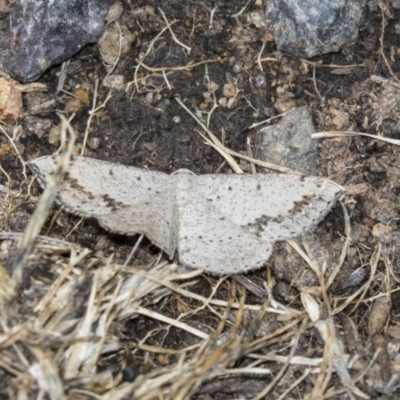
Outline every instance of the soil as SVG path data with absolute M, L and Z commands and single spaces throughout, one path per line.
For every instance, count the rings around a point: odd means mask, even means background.
M 134 39 L 122 52 L 110 76 L 124 76 L 124 89 L 110 89 L 101 84 L 109 71 L 97 44 L 88 45 L 65 64 L 66 80 L 52 108 L 32 112 L 34 106 L 54 97 L 62 71 L 61 65 L 51 68 L 38 81 L 47 85 L 48 92 L 23 93 L 25 115 L 15 132 L 13 126 L 4 127 L 9 136 L 1 134 L 0 160 L 2 171 L 0 182 L 15 194 L 10 198 L 3 193 L 2 231 L 23 232 L 42 191 L 28 170 L 28 179 L 24 178 L 20 157 L 26 161 L 56 152 L 61 144 L 53 135 L 60 123 L 56 110 L 74 117 L 71 123 L 78 135 L 75 154 L 80 154 L 95 91 L 98 105 L 105 103 L 91 120 L 85 156 L 172 173 L 182 167 L 197 173 L 232 173 L 224 159 L 198 135 L 205 132 L 178 103 L 176 97 L 208 125 L 209 129 L 230 149 L 247 154 L 247 139 L 253 144 L 257 129 L 250 127 L 269 118 L 271 124 L 279 120 L 279 114 L 294 106 L 307 106 L 311 111 L 317 131 L 357 131 L 400 140 L 400 50 L 399 41 L 400 11 L 395 2 L 385 1 L 385 12 L 373 1 L 369 1 L 359 39 L 356 44 L 341 51 L 306 61 L 279 54 L 263 23 L 264 4 L 260 1 L 238 1 L 212 1 L 138 0 L 121 2 L 123 12 L 118 21 L 120 28 L 128 30 Z M 367 137 L 321 138 L 319 148 L 319 173 L 343 186 L 347 192 L 341 203 L 348 213 L 351 229 L 351 240 L 340 272 L 324 298 L 321 293 L 321 279 L 307 268 L 307 276 L 299 275 L 305 269 L 304 262 L 289 244 L 278 244 L 266 269 L 247 274 L 247 278 L 262 289 L 267 278 L 276 301 L 304 312 L 300 292 L 315 295 L 326 318 L 330 318 L 348 353 L 355 360 L 346 390 L 341 376 L 334 370 L 322 392 L 334 399 L 363 398 L 399 398 L 398 379 L 400 366 L 397 359 L 399 315 L 397 283 L 399 278 L 400 154 L 398 146 Z M 184 330 L 169 326 L 148 316 L 141 315 L 123 320 L 114 330 L 124 345 L 123 350 L 100 357 L 97 371 L 112 370 L 115 375 L 128 363 L 135 372 L 125 368 L 126 379 L 177 363 L 181 355 L 164 356 L 142 348 L 130 355 L 131 342 L 178 350 L 198 343 L 199 339 Z M 80 219 L 54 208 L 41 234 L 78 244 L 91 250 L 96 258 L 103 260 L 113 255 L 113 262 L 124 263 L 137 239 L 110 234 L 101 229 L 95 221 Z M 271 356 L 276 353 L 288 355 L 291 343 L 275 342 L 256 353 L 265 357 L 258 365 L 272 370 L 270 375 L 244 374 L 236 379 L 229 377 L 210 378 L 192 392 L 192 399 L 254 398 L 275 378 L 283 365 Z M 344 244 L 347 226 L 342 207 L 338 204 L 310 239 L 310 247 L 318 260 L 326 259 L 329 274 L 338 262 Z M 296 356 L 323 358 L 325 341 L 316 327 L 298 327 L 299 339 Z M 175 293 L 157 303 L 148 302 L 149 308 L 175 319 L 185 310 L 200 307 L 195 300 L 182 299 Z M 218 329 L 221 317 L 205 306 L 185 319 L 187 324 L 210 333 Z M 293 363 L 265 399 L 277 399 L 311 366 Z M 132 262 L 143 269 L 161 255 L 160 251 L 144 238 Z M 53 277 L 47 270 L 52 257 L 45 255 L 25 275 L 25 290 L 33 279 L 52 281 Z M 307 398 L 320 384 L 317 372 L 305 377 L 289 395 L 294 399 Z M 203 275 L 190 286 L 190 292 L 209 297 L 218 282 L 217 278 Z M 267 313 L 255 337 L 263 337 L 283 326 L 284 321 Z M 78 304 L 86 302 L 90 292 L 90 281 L 77 288 L 75 316 L 84 315 Z M 236 284 L 229 278 L 219 286 L 214 298 L 227 300 Z M 6 388 L 16 384 L 11 373 L 1 373 L 0 387 Z M 259 306 L 265 301 L 248 291 L 246 303 Z M 235 368 L 246 368 L 253 359 L 237 357 Z M 166 25 L 160 9 L 169 22 L 176 38 L 167 30 L 154 40 Z M 365 293 L 346 303 L 365 283 Z M 8 24 L 8 14 L 3 12 L 1 24 L 3 31 Z M 8 389 L 0 389 L 0 398 L 11 398 Z M 250 324 L 257 316 L 249 312 L 244 319 Z M 41 131 L 29 129 L 40 122 L 46 127 Z M 383 316 L 377 327 L 371 323 L 378 315 Z M 387 303 L 379 306 L 375 300 L 384 297 Z M 234 316 L 227 319 L 234 325 Z

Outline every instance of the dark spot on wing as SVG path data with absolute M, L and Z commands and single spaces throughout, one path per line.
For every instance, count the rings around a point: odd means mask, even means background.
M 254 233 L 258 236 L 260 236 L 259 233 L 265 230 L 265 229 L 271 222 L 279 224 L 283 222 L 285 218 L 280 215 L 276 217 L 272 217 L 267 215 L 263 215 L 258 218 L 254 220 L 254 222 L 247 224 L 246 227 L 251 228 L 255 228 L 256 232 Z
M 116 199 L 111 198 L 108 194 L 105 194 L 101 196 L 102 199 L 106 204 L 109 207 L 114 211 L 120 207 L 124 206 L 124 204 L 115 200 Z

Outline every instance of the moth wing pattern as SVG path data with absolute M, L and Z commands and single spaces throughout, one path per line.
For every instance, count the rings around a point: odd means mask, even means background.
M 206 201 L 213 204 L 218 209 L 228 218 L 248 231 L 269 242 L 284 240 L 298 236 L 308 231 L 313 230 L 329 211 L 336 201 L 341 192 L 340 186 L 318 177 L 306 177 L 301 175 L 269 173 L 265 174 L 241 175 L 237 174 L 227 175 L 219 174 L 198 176 L 198 182 L 199 192 L 203 194 Z
M 128 206 L 118 208 L 109 214 L 102 216 L 98 219 L 100 225 L 107 230 L 116 233 L 127 235 L 143 234 L 154 244 L 168 254 L 169 258 L 173 259 L 178 244 L 179 216 L 176 201 L 175 186 L 170 186 L 145 199 Z
M 133 203 L 143 201 L 170 186 L 171 182 L 167 174 L 134 167 L 130 167 L 118 164 L 86 157 L 73 157 L 58 196 L 58 200 L 67 211 L 81 216 L 98 218 L 103 215 L 109 214 L 119 208 L 125 208 Z M 38 177 L 40 183 L 43 187 L 47 184 L 57 165 L 57 157 L 51 156 L 46 156 L 34 160 L 29 164 Z
M 195 200 L 202 196 L 195 190 L 191 193 L 193 201 L 188 202 L 181 214 L 178 248 L 179 260 L 180 264 L 193 268 L 200 268 L 217 275 L 241 273 L 260 267 L 266 262 L 272 251 L 272 244 L 263 240 L 235 223 L 211 203 Z

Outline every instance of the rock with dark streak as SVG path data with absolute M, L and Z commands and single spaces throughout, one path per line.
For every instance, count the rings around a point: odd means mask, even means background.
M 5 70 L 17 79 L 23 82 L 33 81 L 40 77 L 50 66 L 61 63 L 76 53 L 86 44 L 97 41 L 102 33 L 104 25 L 104 19 L 114 0 L 56 0 L 52 1 L 44 0 L 16 0 L 11 18 L 10 27 L 4 34 L 0 43 L 1 61 Z
M 344 47 L 355 43 L 358 37 L 358 31 L 362 21 L 366 0 L 268 0 L 266 12 L 267 27 L 273 35 L 278 50 L 289 55 L 308 58 L 332 52 L 337 52 Z

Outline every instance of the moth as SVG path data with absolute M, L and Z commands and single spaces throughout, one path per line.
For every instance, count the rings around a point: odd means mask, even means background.
M 104 229 L 115 233 L 127 235 L 144 234 L 149 240 L 166 253 L 171 260 L 176 256 L 181 265 L 192 268 L 199 268 L 217 275 L 242 273 L 263 266 L 271 254 L 274 242 L 292 238 L 313 230 L 329 211 L 342 193 L 341 187 L 332 182 L 316 177 L 276 173 L 260 174 L 210 174 L 197 176 L 184 169 L 170 175 L 159 172 L 83 157 L 75 157 L 71 163 L 58 196 L 58 201 L 67 211 L 80 216 L 95 218 Z M 57 164 L 57 158 L 47 155 L 30 163 L 42 186 L 46 186 Z

